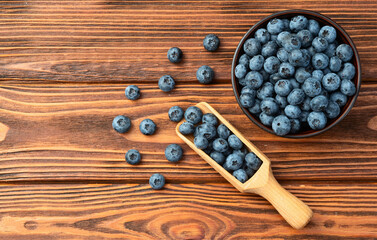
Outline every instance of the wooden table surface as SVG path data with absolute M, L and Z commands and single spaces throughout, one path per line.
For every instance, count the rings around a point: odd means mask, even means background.
M 377 237 L 377 2 L 373 0 L 359 1 L 278 1 L 274 0 L 246 1 L 173 1 L 73 0 L 59 1 L 37 0 L 33 1 L 7 0 L 0 3 L 0 239 L 15 240 L 96 239 L 372 239 Z M 319 136 L 297 140 L 277 137 L 263 131 L 249 121 L 237 105 L 230 82 L 231 63 L 234 51 L 240 39 L 253 24 L 272 13 L 287 9 L 305 9 L 317 11 L 330 17 L 342 26 L 351 36 L 359 50 L 362 66 L 362 88 L 356 104 L 348 116 L 334 128 Z M 314 217 L 304 230 L 293 230 L 267 201 L 256 195 L 239 193 L 216 172 L 183 143 L 174 132 L 175 124 L 168 120 L 167 111 L 173 105 L 186 107 L 204 100 L 212 105 L 271 159 L 273 171 L 279 182 L 313 209 Z M 199 85 L 195 78 L 196 69 L 205 63 L 213 68 L 217 76 L 213 85 Z M 120 113 L 132 118 L 133 126 L 128 134 L 117 134 L 111 127 L 112 118 Z M 179 143 L 185 151 L 184 159 L 177 163 L 169 163 L 162 152 L 169 143 Z M 222 41 L 218 52 L 212 53 L 203 50 L 202 39 L 207 33 L 216 33 Z M 169 94 L 158 90 L 157 82 L 160 76 L 170 74 L 176 79 L 177 88 Z M 145 118 L 152 118 L 159 126 L 154 136 L 143 136 L 136 127 Z M 168 181 L 164 190 L 154 192 L 147 183 L 152 173 L 162 173 Z M 142 164 L 133 167 L 124 162 L 124 153 L 131 148 L 139 149 L 143 156 Z M 167 62 L 166 53 L 171 46 L 179 46 L 184 51 L 184 61 L 178 65 Z M 137 84 L 141 88 L 142 98 L 136 101 L 126 100 L 123 89 L 130 84 Z

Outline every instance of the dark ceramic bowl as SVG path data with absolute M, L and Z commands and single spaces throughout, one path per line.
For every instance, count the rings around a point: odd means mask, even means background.
M 263 19 L 254 25 L 244 36 L 241 40 L 234 54 L 232 65 L 232 83 L 235 96 L 240 107 L 243 111 L 257 126 L 270 133 L 274 134 L 273 129 L 262 124 L 258 117 L 256 117 L 240 104 L 240 93 L 242 88 L 239 84 L 235 75 L 235 68 L 241 55 L 244 54 L 243 45 L 246 40 L 254 36 L 255 31 L 262 27 L 266 28 L 269 21 L 275 18 L 285 18 L 289 19 L 297 15 L 303 15 L 309 19 L 314 19 L 318 21 L 321 26 L 326 25 L 333 26 L 337 31 L 337 39 L 338 43 L 346 43 L 352 47 L 354 55 L 351 61 L 355 67 L 356 73 L 353 80 L 356 87 L 356 92 L 354 96 L 348 98 L 346 105 L 341 108 L 341 112 L 337 118 L 333 119 L 328 119 L 327 125 L 324 129 L 318 130 L 313 130 L 308 127 L 295 134 L 289 134 L 282 137 L 291 138 L 302 138 L 314 136 L 330 129 L 338 123 L 349 113 L 355 102 L 359 93 L 361 81 L 361 66 L 358 52 L 353 42 L 347 33 L 337 24 L 331 19 L 316 12 L 304 10 L 288 10 L 273 14 Z

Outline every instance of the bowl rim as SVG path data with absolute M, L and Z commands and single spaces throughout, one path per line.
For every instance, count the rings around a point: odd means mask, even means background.
M 330 129 L 336 125 L 347 116 L 350 111 L 354 105 L 358 96 L 360 91 L 361 81 L 361 67 L 359 55 L 356 47 L 354 43 L 351 38 L 343 28 L 330 18 L 319 13 L 314 11 L 306 10 L 295 9 L 293 10 L 287 10 L 274 13 L 266 17 L 259 21 L 250 28 L 244 35 L 240 41 L 235 51 L 232 62 L 231 77 L 233 91 L 239 106 L 246 116 L 255 124 L 262 129 L 276 136 L 272 129 L 264 125 L 258 120 L 246 109 L 241 105 L 239 97 L 238 85 L 234 70 L 238 62 L 239 57 L 243 47 L 244 42 L 248 39 L 253 32 L 260 28 L 261 25 L 274 18 L 292 14 L 310 15 L 314 19 L 321 19 L 337 29 L 337 31 L 341 33 L 342 37 L 346 39 L 351 47 L 353 51 L 355 59 L 355 65 L 356 73 L 354 79 L 355 84 L 356 88 L 356 93 L 347 101 L 346 105 L 348 104 L 347 108 L 343 111 L 339 117 L 329 125 L 324 128 L 320 130 L 316 130 L 310 131 L 306 133 L 293 134 L 289 134 L 278 137 L 293 138 L 293 139 L 311 137 L 322 133 Z

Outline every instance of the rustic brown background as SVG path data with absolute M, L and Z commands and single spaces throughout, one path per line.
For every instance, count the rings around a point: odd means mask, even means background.
M 377 238 L 377 53 L 377 1 L 371 1 L 228 1 L 107 1 L 85 0 L 49 1 L 45 0 L 25 1 L 0 1 L 0 240 L 49 239 L 226 239 L 368 239 Z M 247 119 L 236 103 L 230 83 L 230 66 L 234 50 L 244 33 L 260 19 L 272 13 L 287 9 L 305 9 L 317 11 L 330 17 L 342 26 L 350 35 L 358 48 L 362 64 L 362 88 L 356 104 L 350 113 L 339 125 L 319 136 L 301 140 L 279 138 L 261 130 Z M 299 231 L 291 228 L 264 199 L 255 195 L 239 193 L 184 144 L 174 133 L 175 124 L 168 121 L 167 112 L 172 105 L 187 107 L 200 101 L 206 101 L 212 105 L 246 136 L 270 157 L 275 175 L 282 185 L 307 203 L 314 211 L 314 218 L 305 229 Z M 217 72 L 214 85 L 200 86 L 195 79 L 195 69 L 204 64 L 210 65 Z M 170 143 L 179 143 L 185 148 L 185 158 L 174 165 L 164 159 L 163 150 Z M 120 114 L 128 115 L 133 121 L 133 127 L 129 133 L 120 136 L 110 127 L 113 117 Z M 222 41 L 219 51 L 212 53 L 204 51 L 201 40 L 207 33 L 216 33 Z M 157 79 L 164 74 L 171 74 L 177 81 L 177 88 L 168 95 L 157 88 Z M 153 119 L 160 127 L 154 136 L 144 136 L 137 130 L 138 122 L 147 117 Z M 164 174 L 168 183 L 163 191 L 152 191 L 147 183 L 150 175 L 157 172 Z M 129 148 L 138 148 L 143 155 L 142 165 L 134 166 L 126 165 L 124 155 Z M 177 65 L 167 62 L 166 53 L 171 46 L 179 46 L 184 51 L 184 61 Z M 140 85 L 143 97 L 136 101 L 125 100 L 124 89 L 130 83 Z

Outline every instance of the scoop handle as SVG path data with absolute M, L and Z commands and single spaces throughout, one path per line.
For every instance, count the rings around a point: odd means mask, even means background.
M 281 186 L 276 180 L 274 176 L 270 172 L 267 184 L 260 188 L 253 191 L 260 195 L 269 201 L 283 217 L 292 227 L 296 229 L 300 229 L 304 227 L 310 220 L 313 214 L 312 210 L 304 203 Z

